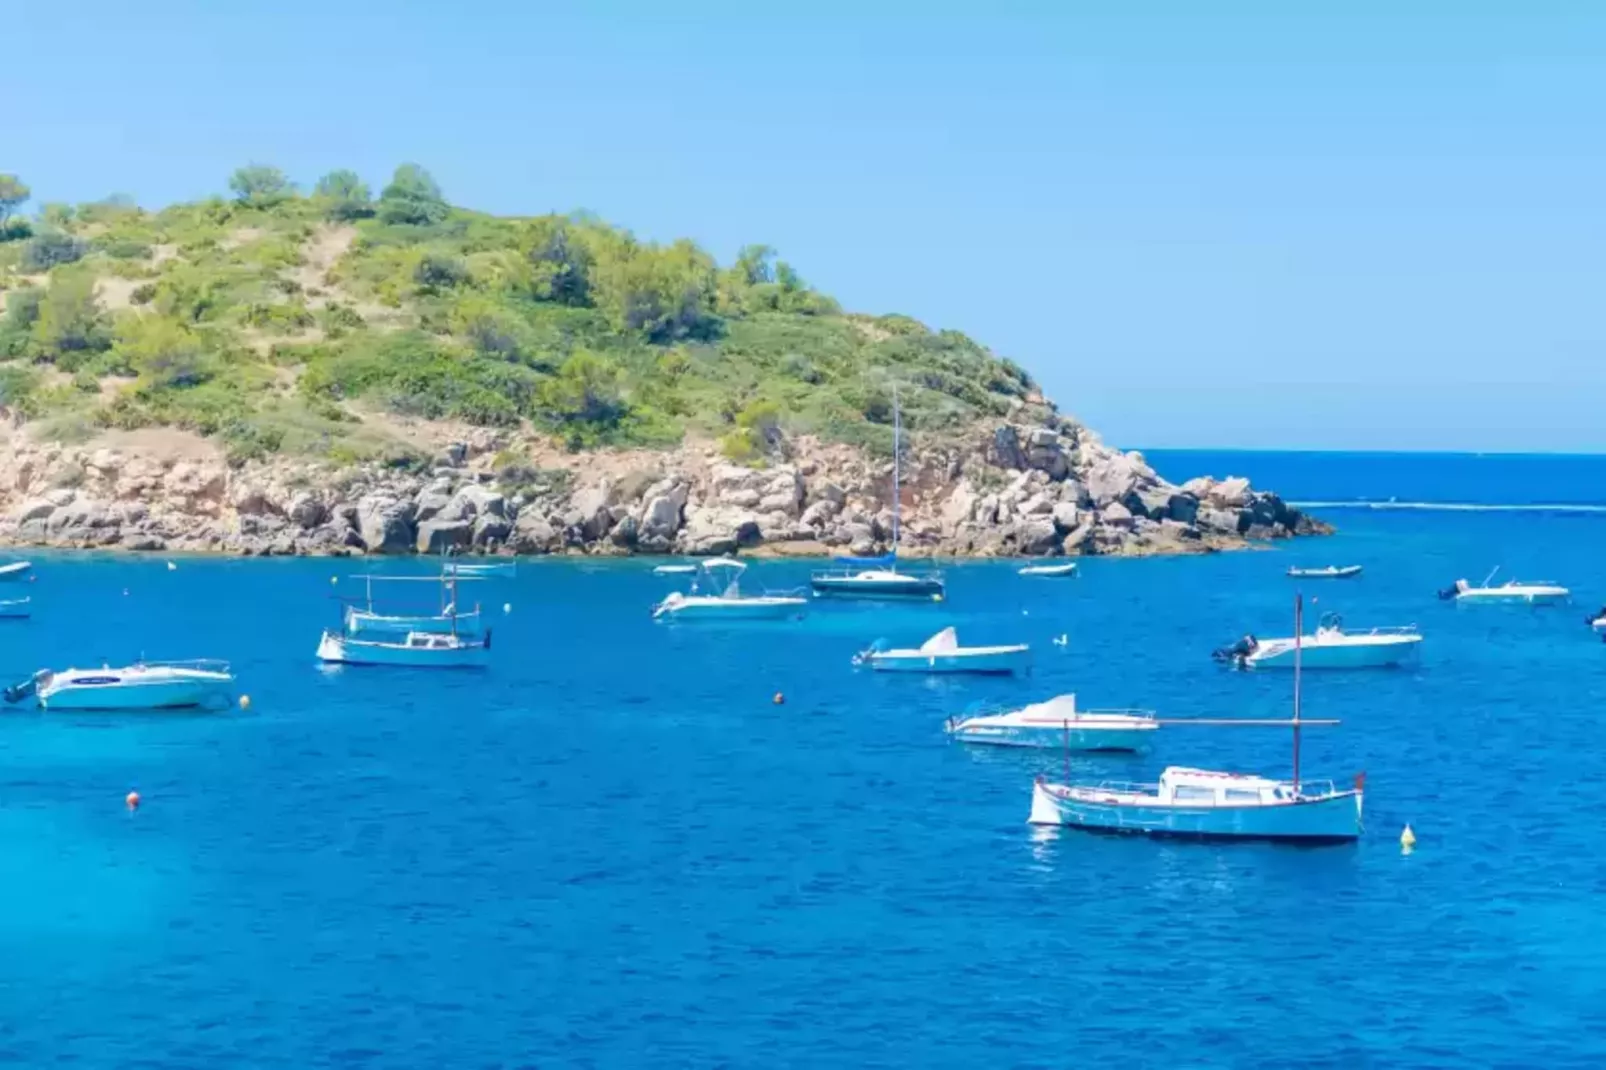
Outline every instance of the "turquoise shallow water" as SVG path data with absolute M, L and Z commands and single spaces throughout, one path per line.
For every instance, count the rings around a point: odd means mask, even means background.
M 233 660 L 252 709 L 213 716 L 100 717 L 13 712 L 0 717 L 0 1062 L 33 1066 L 954 1066 L 1051 1064 L 1396 1066 L 1599 1065 L 1606 1060 L 1606 879 L 1600 762 L 1606 651 L 1580 619 L 1606 597 L 1606 516 L 1343 513 L 1337 538 L 1193 560 L 1088 561 L 1078 581 L 1026 581 L 1003 562 L 952 567 L 948 604 L 888 610 L 826 605 L 799 626 L 655 626 L 646 608 L 669 587 L 642 562 L 538 562 L 481 589 L 498 613 L 492 669 L 475 675 L 320 669 L 311 661 L 318 630 L 332 615 L 330 576 L 360 570 L 354 562 L 156 560 L 39 558 L 36 619 L 0 629 L 7 673 L 102 658 L 221 656 Z M 1244 631 L 1285 633 L 1294 587 L 1280 573 L 1293 563 L 1363 563 L 1363 579 L 1305 588 L 1355 625 L 1419 623 L 1428 637 L 1419 670 L 1311 676 L 1306 713 L 1345 721 L 1306 736 L 1309 775 L 1368 773 L 1367 836 L 1348 848 L 1174 844 L 1035 831 L 1026 825 L 1031 777 L 1060 757 L 964 749 L 946 741 L 940 721 L 975 700 L 1026 700 L 1074 689 L 1086 705 L 1144 705 L 1171 715 L 1285 716 L 1289 676 L 1223 673 L 1207 654 Z M 857 673 L 848 658 L 871 639 L 917 640 L 950 622 L 967 641 L 1032 641 L 1037 667 L 1025 680 L 935 681 Z M 1286 733 L 1173 728 L 1152 757 L 1078 759 L 1076 775 L 1138 777 L 1171 761 L 1275 772 L 1288 764 Z M 1554 611 L 1458 610 L 1435 600 L 1434 589 L 1499 563 L 1514 574 L 1569 582 L 1578 604 Z M 761 562 L 750 575 L 771 587 L 802 583 L 807 566 Z M 1407 820 L 1421 839 L 1409 858 L 1396 845 Z M 146 799 L 135 815 L 121 803 L 130 788 Z

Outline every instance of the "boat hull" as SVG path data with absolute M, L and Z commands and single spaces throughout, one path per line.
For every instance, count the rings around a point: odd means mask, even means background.
M 227 701 L 233 682 L 232 678 L 223 677 L 216 679 L 166 680 L 148 683 L 86 684 L 63 683 L 40 689 L 37 698 L 42 709 L 60 711 L 108 711 L 194 708 Z
M 1039 782 L 1034 787 L 1030 823 L 1077 828 L 1089 831 L 1192 839 L 1257 840 L 1309 843 L 1341 843 L 1357 840 L 1361 830 L 1362 795 L 1355 790 L 1326 797 L 1269 805 L 1222 806 L 1155 805 L 1113 802 L 1113 795 L 1100 802 L 1096 794 Z
M 811 581 L 811 588 L 816 597 L 843 599 L 880 600 L 895 599 L 930 599 L 944 595 L 944 584 L 940 578 L 913 574 L 900 575 L 895 579 L 864 579 L 852 576 L 830 577 L 815 576 Z
M 317 658 L 326 663 L 437 668 L 481 668 L 489 663 L 489 648 L 481 641 L 453 647 L 418 647 L 401 644 L 358 640 L 326 632 L 317 649 Z
M 1317 569 L 1313 570 L 1289 569 L 1287 574 L 1290 578 L 1305 579 L 1343 579 L 1352 578 L 1360 575 L 1362 571 L 1361 566 L 1351 566 L 1340 569 Z
M 1465 591 L 1455 597 L 1456 605 L 1553 605 L 1567 602 L 1570 593 L 1560 589 L 1537 589 L 1530 591 L 1507 592 L 1497 589 Z
M 949 731 L 953 739 L 970 744 L 1039 749 L 1065 749 L 1081 752 L 1137 752 L 1146 750 L 1156 726 L 1112 726 L 1096 727 L 1071 721 L 1061 726 L 1019 726 L 995 725 L 961 722 L 950 726 Z
M 17 600 L 0 601 L 0 619 L 25 619 L 31 617 L 31 599 L 26 598 Z
M 1018 570 L 1018 575 L 1041 578 L 1066 578 L 1075 576 L 1077 572 L 1077 566 L 1074 562 L 1069 564 L 1048 566 L 1024 566 Z
M 31 562 L 16 562 L 0 566 L 0 582 L 12 582 L 21 580 L 31 572 Z
M 1300 666 L 1305 669 L 1336 669 L 1392 667 L 1414 664 L 1418 661 L 1421 636 L 1401 636 L 1382 641 L 1365 643 L 1355 642 L 1329 644 L 1310 642 L 1303 644 L 1299 653 Z M 1271 648 L 1263 647 L 1244 660 L 1245 667 L 1255 669 L 1294 669 L 1296 659 L 1293 645 L 1289 643 Z
M 1029 666 L 1029 648 L 1022 646 L 947 653 L 930 653 L 889 651 L 869 654 L 867 661 L 873 669 L 880 672 L 991 674 L 1005 675 L 1025 671 Z

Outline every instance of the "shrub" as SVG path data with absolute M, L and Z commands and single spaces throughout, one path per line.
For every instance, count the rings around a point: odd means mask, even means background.
M 60 265 L 71 264 L 81 259 L 87 253 L 87 245 L 76 237 L 62 230 L 49 229 L 41 231 L 24 244 L 20 265 L 23 271 L 30 273 L 42 273 Z
M 446 219 L 449 209 L 439 187 L 427 171 L 415 164 L 403 164 L 396 169 L 391 181 L 381 192 L 378 208 L 378 216 L 384 223 L 415 226 L 436 224 Z
M 288 200 L 294 196 L 294 187 L 282 171 L 275 167 L 262 164 L 250 164 L 235 171 L 229 181 L 229 187 L 239 203 L 248 207 L 263 209 L 271 208 Z
M 338 221 L 351 221 L 372 216 L 374 212 L 369 188 L 356 173 L 348 170 L 337 170 L 324 175 L 314 187 L 314 197 L 320 204 L 328 218 Z

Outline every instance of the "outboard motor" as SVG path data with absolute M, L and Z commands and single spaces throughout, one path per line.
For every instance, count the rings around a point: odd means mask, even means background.
M 14 704 L 24 701 L 34 695 L 41 680 L 47 674 L 42 671 L 29 676 L 24 680 L 4 689 L 0 694 L 7 703 Z
M 1219 662 L 1232 662 L 1241 667 L 1245 659 L 1257 649 L 1258 643 L 1254 636 L 1250 634 L 1245 636 L 1231 646 L 1220 648 L 1212 653 L 1212 658 Z
M 1462 579 L 1457 581 L 1448 588 L 1442 589 L 1438 592 L 1438 597 L 1442 600 L 1451 600 L 1455 598 L 1467 588 L 1466 580 Z
M 1586 616 L 1585 620 L 1587 624 L 1593 625 L 1596 620 L 1606 619 L 1606 606 L 1604 606 L 1595 614 L 1590 616 Z

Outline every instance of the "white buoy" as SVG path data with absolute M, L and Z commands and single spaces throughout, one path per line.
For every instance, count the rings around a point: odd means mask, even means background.
M 178 566 L 172 561 L 170 560 L 166 562 L 166 566 L 168 571 L 176 571 Z
M 503 607 L 502 607 L 504 614 L 510 614 L 512 608 L 510 603 L 504 603 Z

